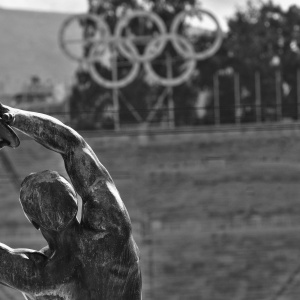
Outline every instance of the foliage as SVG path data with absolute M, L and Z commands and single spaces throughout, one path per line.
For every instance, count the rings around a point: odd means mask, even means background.
M 284 111 L 289 117 L 293 117 L 292 111 L 295 112 L 296 86 L 296 72 L 300 65 L 300 9 L 296 6 L 292 6 L 286 11 L 271 1 L 267 2 L 260 2 L 248 1 L 246 7 L 237 11 L 234 16 L 229 19 L 228 24 L 229 30 L 223 45 L 223 50 L 218 54 L 220 63 L 219 68 L 230 67 L 241 75 L 242 82 L 242 86 L 252 94 L 252 107 L 254 104 L 255 98 L 253 85 L 255 72 L 260 72 L 261 76 L 262 103 L 266 118 L 266 111 L 276 105 L 275 85 L 275 73 L 280 71 L 283 75 L 282 82 L 288 87 L 289 91 L 283 101 Z M 226 53 L 226 58 L 220 56 Z

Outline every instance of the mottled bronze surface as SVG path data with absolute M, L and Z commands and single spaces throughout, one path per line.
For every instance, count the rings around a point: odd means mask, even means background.
M 75 131 L 54 118 L 46 115 L 16 109 L 0 105 L 0 117 L 9 125 L 16 128 L 47 148 L 60 153 L 64 161 L 71 183 L 54 171 L 47 171 L 31 174 L 25 178 L 21 185 L 20 202 L 27 217 L 36 228 L 40 230 L 49 245 L 38 252 L 27 249 L 12 249 L 0 243 L 0 283 L 21 291 L 27 299 L 92 300 L 140 300 L 142 283 L 140 269 L 138 249 L 133 239 L 130 218 L 111 177 L 105 167 L 101 164 L 93 151 L 81 136 Z M 80 222 L 76 218 L 77 209 L 76 198 L 76 192 L 82 197 L 82 218 Z
M 6 124 L 6 122 L 0 118 L 0 140 L 3 147 L 5 145 L 13 148 L 17 148 L 19 146 L 20 142 L 20 141 L 17 135 L 16 134 L 8 124 Z M 1 144 L 0 146 L 1 148 Z

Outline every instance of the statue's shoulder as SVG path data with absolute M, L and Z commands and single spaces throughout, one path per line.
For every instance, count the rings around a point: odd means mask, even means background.
M 38 251 L 40 253 L 44 255 L 49 258 L 52 254 L 52 252 L 49 247 L 50 246 L 46 246 L 44 247 Z
M 17 248 L 19 249 L 14 249 L 14 254 L 19 255 L 20 255 L 24 256 L 33 261 L 36 263 L 40 263 L 44 262 L 49 258 L 42 252 L 24 248 Z

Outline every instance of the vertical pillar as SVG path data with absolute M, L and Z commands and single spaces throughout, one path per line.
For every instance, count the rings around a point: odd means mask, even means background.
M 235 110 L 235 122 L 236 124 L 240 124 L 242 115 L 241 101 L 240 88 L 240 77 L 238 73 L 234 73 L 234 86 Z
M 175 109 L 173 97 L 173 88 L 172 86 L 168 86 L 167 88 L 168 92 L 168 125 L 170 129 L 171 129 L 175 128 Z M 166 59 L 167 73 L 167 78 L 172 80 L 173 76 L 172 63 L 172 59 L 170 53 L 167 53 Z
M 256 122 L 261 122 L 262 120 L 262 111 L 261 94 L 261 81 L 260 72 L 256 71 L 255 74 L 255 102 L 256 118 Z
M 213 82 L 214 98 L 214 119 L 215 125 L 220 125 L 220 109 L 219 92 L 219 76 L 217 71 L 213 78 Z
M 281 120 L 282 118 L 282 101 L 281 84 L 281 72 L 278 70 L 277 69 L 275 75 L 276 87 L 275 85 L 276 91 L 276 113 L 277 121 Z
M 114 116 L 114 126 L 116 131 L 120 130 L 120 126 L 119 109 L 119 89 L 115 87 L 114 87 L 112 91 L 112 95 L 114 111 L 113 110 Z M 116 51 L 115 49 L 113 55 L 112 53 L 113 58 L 112 65 L 112 78 L 113 82 L 116 82 L 118 79 L 118 71 L 117 58 Z
M 298 69 L 297 72 L 297 77 L 296 81 L 297 85 L 297 119 L 299 122 L 300 118 L 300 69 Z

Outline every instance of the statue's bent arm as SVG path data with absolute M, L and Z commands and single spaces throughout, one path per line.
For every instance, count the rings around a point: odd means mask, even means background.
M 107 231 L 118 234 L 127 234 L 131 229 L 129 216 L 116 188 L 113 181 L 108 172 L 98 159 L 94 152 L 81 136 L 74 130 L 53 117 L 38 113 L 21 110 L 3 106 L 14 116 L 14 120 L 11 125 L 31 137 L 36 141 L 49 149 L 61 154 L 64 160 L 67 172 L 76 191 L 81 197 L 83 201 L 83 211 L 82 224 L 93 230 Z
M 42 291 L 46 288 L 45 283 L 48 281 L 45 277 L 44 266 L 48 257 L 39 252 L 27 249 L 22 249 L 22 251 L 17 249 L 15 250 L 1 243 L 0 244 L 0 283 L 17 289 L 25 293 L 29 293 Z

